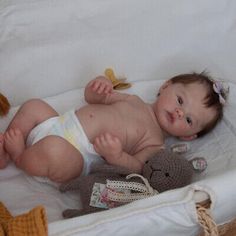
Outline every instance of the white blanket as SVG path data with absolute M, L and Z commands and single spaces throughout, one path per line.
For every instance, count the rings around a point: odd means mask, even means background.
M 71 108 L 83 105 L 83 88 L 90 79 L 104 72 L 105 67 L 113 67 L 118 76 L 126 76 L 133 86 L 126 92 L 136 93 L 149 102 L 154 100 L 158 88 L 163 81 L 177 74 L 195 71 L 200 72 L 206 69 L 215 79 L 223 79 L 230 82 L 230 98 L 223 121 L 208 136 L 190 143 L 191 149 L 187 157 L 204 156 L 208 162 L 207 170 L 195 178 L 193 184 L 185 188 L 166 192 L 157 196 L 136 202 L 113 210 L 67 220 L 62 219 L 61 212 L 67 208 L 78 208 L 80 204 L 77 192 L 62 194 L 52 187 L 38 182 L 31 177 L 26 175 L 12 165 L 0 172 L 0 199 L 14 215 L 21 214 L 41 203 L 46 207 L 49 223 L 49 235 L 56 235 L 144 235 L 196 235 L 199 229 L 195 207 L 195 189 L 205 190 L 211 197 L 213 216 L 217 223 L 223 223 L 233 218 L 236 214 L 234 206 L 236 165 L 236 122 L 236 84 L 235 73 L 236 49 L 235 45 L 236 39 L 235 25 L 236 19 L 236 2 L 232 0 L 198 0 L 181 0 L 177 1 L 165 0 L 124 0 L 114 1 L 100 0 L 0 0 L 0 91 L 9 98 L 12 108 L 8 116 L 0 119 L 0 131 L 4 131 L 20 104 L 32 97 L 40 97 L 46 100 L 61 113 Z M 167 144 L 178 142 L 174 139 L 169 139 Z

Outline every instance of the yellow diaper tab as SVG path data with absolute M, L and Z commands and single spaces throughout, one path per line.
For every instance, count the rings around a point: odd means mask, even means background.
M 61 129 L 60 131 L 58 130 L 60 132 L 63 132 L 62 137 L 64 137 L 64 139 L 65 139 L 71 144 L 79 150 L 79 148 L 80 148 L 78 144 L 77 137 L 75 135 L 75 129 L 72 122 L 67 122 L 66 121 L 66 119 L 63 114 L 62 116 L 60 116 L 58 120 L 60 124 L 62 124 L 64 128 L 63 131 Z M 54 132 L 55 130 L 57 126 L 54 126 Z M 64 126 L 64 125 L 65 121 L 66 123 L 66 126 Z M 71 124 L 71 126 L 69 126 L 67 125 Z

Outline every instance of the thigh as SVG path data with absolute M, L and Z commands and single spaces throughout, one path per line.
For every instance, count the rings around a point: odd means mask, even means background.
M 31 175 L 48 177 L 50 180 L 63 183 L 77 177 L 82 173 L 83 165 L 83 158 L 80 152 L 76 148 L 63 138 L 56 136 L 52 135 L 44 138 L 39 141 L 25 150 L 23 154 L 19 157 L 19 161 L 18 166 L 29 174 Z
M 13 128 L 19 128 L 22 132 L 25 139 L 33 128 L 40 123 L 52 117 L 57 116 L 58 116 L 58 113 L 48 104 L 42 100 L 38 99 L 31 99 L 23 104 L 19 109 L 13 118 L 8 127 L 7 130 Z

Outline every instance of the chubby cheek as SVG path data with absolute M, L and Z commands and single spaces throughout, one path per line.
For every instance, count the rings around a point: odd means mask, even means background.
M 170 128 L 170 133 L 172 130 L 173 135 L 178 136 L 186 136 L 191 133 L 190 130 L 190 128 L 188 124 L 183 120 L 177 120 L 173 125 L 172 127 L 168 127 Z
M 179 135 L 177 136 L 190 136 L 195 134 L 198 133 L 194 131 L 191 126 L 189 126 L 185 121 L 185 125 L 184 123 L 179 126 Z
M 190 127 L 187 123 L 185 119 L 183 118 L 181 119 L 176 119 L 175 123 L 176 127 L 178 127 L 185 130 L 188 130 Z
M 157 102 L 156 107 L 157 111 L 161 113 L 164 112 L 169 111 L 169 112 L 173 111 L 176 106 L 176 105 L 170 98 L 169 100 L 164 96 L 163 96 L 159 98 Z

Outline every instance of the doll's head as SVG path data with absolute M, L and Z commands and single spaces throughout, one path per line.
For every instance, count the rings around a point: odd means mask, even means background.
M 216 81 L 206 74 L 206 73 L 203 72 L 199 74 L 195 73 L 189 74 L 185 74 L 173 77 L 171 80 L 172 83 L 181 83 L 185 85 L 187 85 L 193 83 L 197 83 L 201 84 L 205 87 L 207 92 L 206 93 L 204 100 L 204 104 L 206 108 L 211 108 L 215 111 L 215 115 L 211 121 L 207 123 L 205 127 L 199 132 L 197 133 L 198 137 L 202 136 L 207 133 L 211 131 L 222 118 L 223 116 L 223 109 L 227 99 L 228 89 L 225 89 L 220 81 Z
M 158 121 L 163 131 L 169 135 L 177 137 L 183 140 L 191 140 L 207 133 L 214 128 L 219 120 L 221 120 L 223 113 L 223 109 L 226 99 L 227 92 L 223 87 L 222 83 L 214 81 L 204 73 L 197 74 L 196 72 L 191 74 L 183 74 L 173 77 L 162 85 L 160 89 L 158 98 L 153 107 Z

